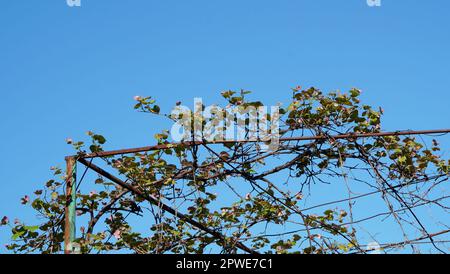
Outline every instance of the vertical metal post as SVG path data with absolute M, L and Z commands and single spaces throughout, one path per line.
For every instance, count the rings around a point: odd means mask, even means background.
M 66 157 L 66 196 L 67 200 L 65 210 L 65 222 L 64 239 L 65 243 L 64 246 L 64 250 L 65 254 L 73 254 L 73 242 L 75 238 L 75 234 L 76 232 L 75 228 L 76 206 L 76 159 L 73 157 Z

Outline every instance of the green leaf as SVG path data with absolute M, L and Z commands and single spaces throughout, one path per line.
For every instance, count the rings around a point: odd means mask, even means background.
M 158 105 L 154 105 L 152 109 L 150 110 L 154 113 L 159 114 L 160 112 L 160 107 Z
M 16 232 L 14 235 L 13 233 L 12 240 L 16 240 L 20 237 L 25 234 L 26 231 L 18 231 L 20 232 Z
M 100 144 L 104 144 L 106 141 L 106 139 L 101 135 L 94 135 L 93 138 L 95 140 Z
M 25 229 L 31 232 L 33 232 L 39 229 L 39 226 L 25 226 Z
M 351 97 L 358 97 L 361 93 L 361 91 L 357 89 L 353 89 L 351 90 L 350 91 Z

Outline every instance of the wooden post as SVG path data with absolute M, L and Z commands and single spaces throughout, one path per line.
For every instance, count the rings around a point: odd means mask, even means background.
M 64 249 L 64 254 L 73 254 L 73 242 L 75 238 L 76 229 L 75 231 L 76 203 L 76 159 L 73 157 L 66 157 L 66 196 L 67 200 L 65 210 L 65 219 L 64 242 L 65 240 Z

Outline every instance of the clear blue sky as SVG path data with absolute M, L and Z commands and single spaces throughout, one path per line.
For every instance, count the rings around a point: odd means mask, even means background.
M 0 112 L 1 116 L 0 169 L 0 214 L 33 220 L 19 203 L 19 198 L 37 188 L 50 177 L 49 166 L 63 163 L 64 156 L 72 152 L 64 140 L 68 137 L 76 139 L 85 138 L 85 131 L 92 130 L 106 135 L 110 149 L 148 145 L 154 133 L 168 126 L 159 120 L 134 112 L 132 96 L 151 95 L 158 99 L 163 110 L 168 110 L 178 99 L 190 106 L 194 97 L 203 97 L 206 104 L 216 103 L 222 90 L 243 88 L 254 92 L 253 96 L 270 104 L 289 101 L 290 88 L 298 85 L 315 86 L 325 91 L 357 87 L 363 90 L 365 103 L 382 106 L 385 110 L 384 130 L 449 128 L 450 76 L 450 2 L 445 0 L 382 0 L 382 7 L 370 8 L 364 0 L 282 0 L 278 1 L 250 0 L 129 1 L 82 0 L 82 7 L 69 8 L 64 0 L 16 0 L 0 2 Z M 0 232 L 0 243 L 8 242 L 9 236 L 3 228 Z M 446 139 L 446 153 L 448 157 L 450 142 Z

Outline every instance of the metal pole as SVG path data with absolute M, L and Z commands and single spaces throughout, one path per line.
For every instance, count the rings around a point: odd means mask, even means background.
M 73 157 L 66 157 L 66 196 L 67 200 L 65 210 L 65 220 L 64 239 L 65 243 L 64 248 L 64 254 L 73 254 L 73 241 L 75 240 L 75 236 L 76 230 L 75 231 L 76 203 L 76 159 Z
M 364 138 L 377 137 L 396 136 L 413 135 L 436 134 L 446 134 L 450 133 L 450 129 L 442 129 L 438 130 L 406 131 L 385 132 L 367 133 L 352 133 L 328 136 L 323 135 L 315 136 L 308 136 L 290 137 L 280 138 L 279 142 L 298 141 L 325 140 L 328 139 L 341 139 Z M 167 149 L 182 145 L 182 146 L 223 144 L 238 143 L 257 143 L 263 141 L 257 140 L 225 140 L 223 141 L 214 141 L 210 142 L 200 141 L 193 142 L 191 141 L 180 143 L 176 143 L 162 144 L 151 146 L 135 148 L 99 152 L 87 154 L 80 156 L 81 159 L 112 156 L 117 155 L 143 152 L 150 151 Z

